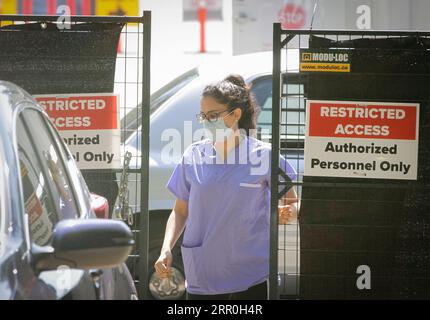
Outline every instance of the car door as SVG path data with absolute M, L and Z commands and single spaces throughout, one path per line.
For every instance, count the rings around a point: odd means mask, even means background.
M 50 129 L 51 125 L 40 110 L 28 104 L 19 114 L 16 126 L 17 142 L 24 205 L 31 246 L 45 247 L 51 244 L 53 231 L 57 223 L 64 219 L 75 219 L 80 218 L 79 206 L 77 202 L 77 197 L 69 176 L 65 156 L 60 147 L 60 142 Z M 84 271 L 60 267 L 56 270 L 42 272 L 38 274 L 34 274 L 35 280 L 31 290 L 24 298 L 35 299 L 54 298 L 95 299 L 95 289 L 89 273 Z M 48 295 L 46 287 L 50 289 Z

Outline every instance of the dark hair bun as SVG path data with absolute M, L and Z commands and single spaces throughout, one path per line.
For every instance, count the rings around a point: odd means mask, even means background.
M 222 81 L 224 81 L 229 82 L 237 86 L 247 89 L 247 86 L 242 76 L 237 74 L 232 74 L 228 76 Z
M 242 76 L 235 74 L 231 74 L 218 83 L 210 84 L 205 87 L 202 94 L 203 97 L 211 97 L 219 103 L 227 106 L 230 111 L 239 107 L 242 111 L 242 115 L 239 120 L 239 128 L 244 129 L 249 136 L 250 134 L 250 130 L 256 129 L 256 103 L 248 85 L 245 82 Z

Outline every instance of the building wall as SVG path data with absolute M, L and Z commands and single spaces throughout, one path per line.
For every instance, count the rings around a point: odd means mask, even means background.
M 423 0 L 319 0 L 315 12 L 313 23 L 313 29 L 350 29 L 355 30 L 363 28 L 363 24 L 360 23 L 362 14 L 356 11 L 362 4 L 370 9 L 370 30 L 430 30 L 430 20 L 428 16 L 430 9 L 430 1 Z M 304 13 L 300 29 L 310 29 L 313 11 L 316 0 L 271 0 L 262 2 L 258 0 L 233 0 L 233 55 L 259 51 L 272 50 L 272 22 L 280 22 L 282 18 L 281 9 L 288 5 L 297 7 L 296 13 L 303 9 Z

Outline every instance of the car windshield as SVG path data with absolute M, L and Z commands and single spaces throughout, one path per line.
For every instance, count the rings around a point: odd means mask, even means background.
M 194 79 L 198 77 L 199 73 L 197 68 L 194 68 L 174 79 L 152 94 L 151 93 L 150 110 L 150 114 L 152 114 L 166 101 Z M 140 126 L 141 118 L 140 105 L 128 112 L 121 120 L 121 142 L 125 142 L 136 129 Z

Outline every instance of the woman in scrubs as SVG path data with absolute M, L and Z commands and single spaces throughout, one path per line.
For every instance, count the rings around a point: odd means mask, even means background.
M 269 274 L 270 193 L 270 177 L 271 145 L 255 139 L 252 134 L 256 127 L 256 105 L 249 89 L 241 76 L 231 75 L 220 82 L 206 87 L 203 92 L 201 100 L 201 111 L 197 116 L 205 129 L 208 138 L 193 144 L 187 148 L 169 180 L 167 187 L 177 198 L 167 223 L 164 240 L 160 256 L 154 265 L 159 277 L 168 277 L 172 263 L 171 251 L 181 234 L 185 230 L 181 249 L 186 280 L 187 298 L 191 300 L 200 299 L 267 299 L 267 282 Z M 287 223 L 296 218 L 298 210 L 298 202 L 295 188 L 291 187 L 281 200 L 282 204 L 279 217 L 280 223 Z M 296 172 L 281 155 L 280 167 L 291 181 L 296 180 Z

